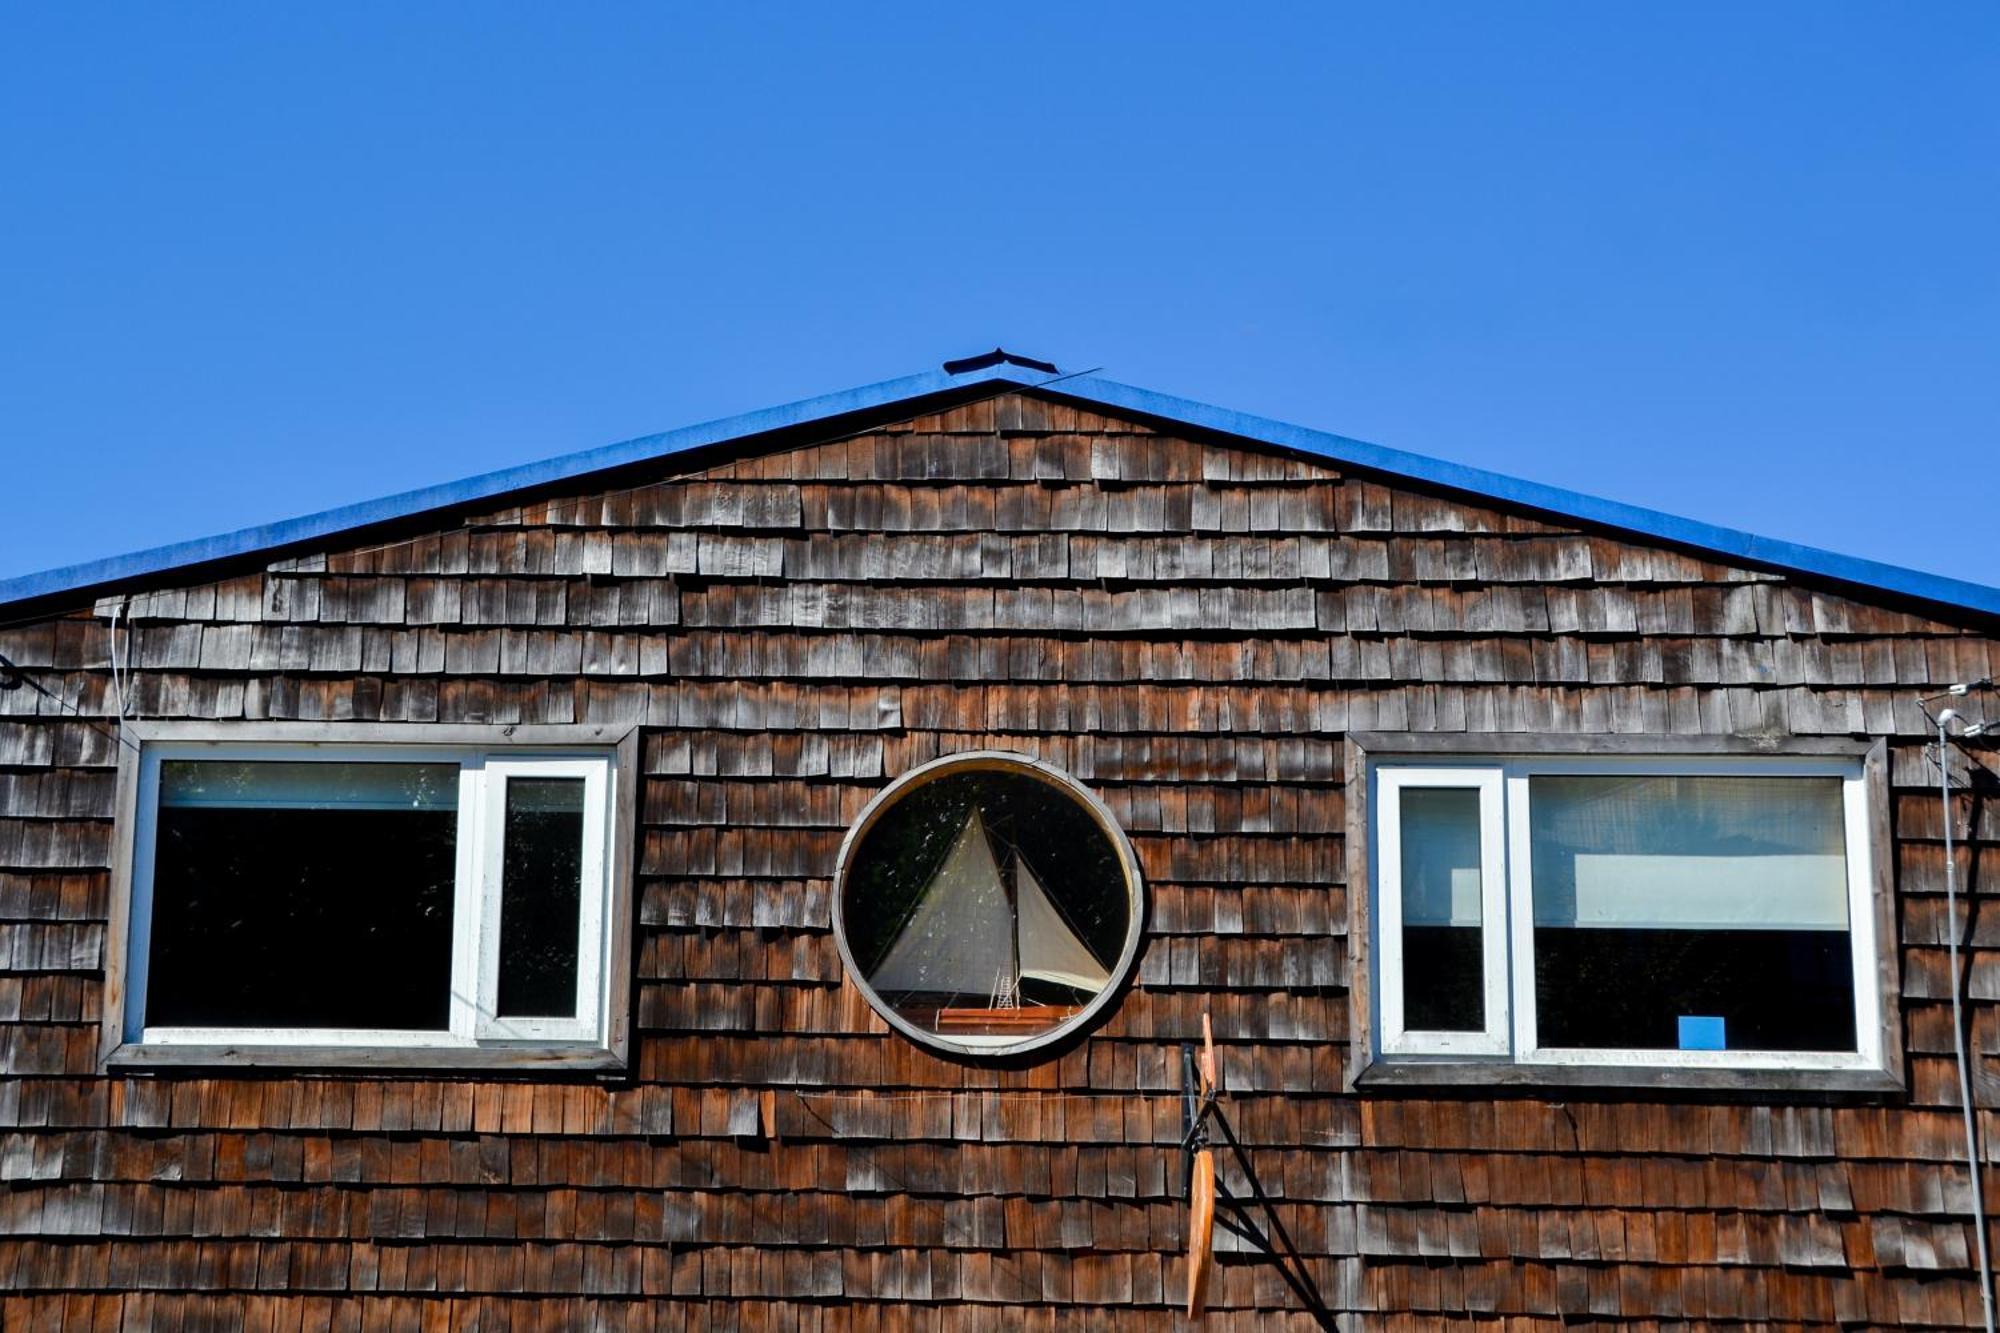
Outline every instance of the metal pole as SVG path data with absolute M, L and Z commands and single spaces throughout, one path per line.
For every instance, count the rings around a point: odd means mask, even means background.
M 1985 1333 L 1996 1333 L 1992 1271 L 1983 1198 L 1983 1172 L 1979 1153 L 1963 1018 L 1958 942 L 1961 931 L 1958 918 L 1949 764 L 1948 724 L 1958 715 L 1948 708 L 1938 717 L 1940 785 L 1947 888 L 1947 923 L 1953 1041 L 1966 1142 Z

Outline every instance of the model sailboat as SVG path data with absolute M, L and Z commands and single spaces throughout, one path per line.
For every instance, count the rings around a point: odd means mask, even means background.
M 939 1027 L 983 1027 L 1009 1030 L 1050 1026 L 1074 1014 L 1080 1006 L 1024 1003 L 1021 984 L 1027 979 L 1094 995 L 1110 984 L 1109 972 L 1074 930 L 1019 853 L 1013 857 L 1011 884 L 996 860 L 978 808 L 968 816 L 941 865 L 923 889 L 900 930 L 869 977 L 876 991 L 888 995 L 989 996 L 986 1007 L 946 1006 L 935 1013 Z

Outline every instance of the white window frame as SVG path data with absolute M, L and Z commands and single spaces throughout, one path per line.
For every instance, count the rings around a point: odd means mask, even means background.
M 1381 770 L 1377 791 L 1379 818 L 1379 919 L 1383 946 L 1379 951 L 1382 1049 L 1388 1055 L 1504 1055 L 1508 1050 L 1506 886 L 1502 774 L 1486 768 L 1398 766 Z M 1405 980 L 1401 945 L 1403 929 L 1401 794 L 1409 788 L 1471 790 L 1477 793 L 1479 814 L 1481 929 L 1485 1026 L 1481 1030 L 1441 1031 L 1408 1029 L 1405 1019 Z
M 478 1040 L 592 1041 L 601 1032 L 602 969 L 606 891 L 606 829 L 611 772 L 607 758 L 499 757 L 487 754 L 483 762 L 484 790 L 479 849 L 483 856 L 477 924 L 477 986 L 473 1036 Z M 585 782 L 577 979 L 574 1017 L 499 1017 L 494 1010 L 499 988 L 506 798 L 508 781 L 517 778 L 580 778 Z
M 477 1067 L 516 1064 L 608 1068 L 622 1066 L 628 1031 L 629 968 L 620 965 L 630 932 L 621 928 L 629 900 L 631 832 L 636 730 L 606 728 L 303 724 L 127 724 L 121 775 L 113 931 L 107 949 L 108 995 L 104 1057 L 107 1064 L 228 1063 L 406 1067 Z M 441 1029 L 162 1026 L 145 1022 L 161 764 L 175 760 L 238 762 L 449 763 L 458 765 L 458 827 L 448 1025 Z M 570 1018 L 502 1018 L 496 1015 L 506 782 L 516 777 L 580 777 L 586 782 L 579 922 L 577 1009 Z M 617 744 L 534 744 L 576 737 Z
M 1375 899 L 1374 980 L 1379 1026 L 1376 1049 L 1386 1057 L 1484 1055 L 1517 1065 L 1561 1068 L 1872 1072 L 1884 1069 L 1883 1001 L 1877 967 L 1882 946 L 1875 900 L 1877 847 L 1863 759 L 1843 756 L 1604 756 L 1565 754 L 1374 759 L 1371 765 Z M 1538 1039 L 1535 986 L 1530 781 L 1539 775 L 1677 775 L 1841 779 L 1856 1046 L 1852 1052 L 1573 1048 L 1542 1047 Z M 1494 1022 L 1492 959 L 1497 951 L 1504 961 L 1504 1039 L 1495 1045 L 1482 1033 L 1479 1052 L 1434 1041 L 1439 1034 L 1407 1034 L 1391 1025 L 1400 1019 L 1400 788 L 1445 785 L 1439 774 L 1462 774 L 1462 786 L 1502 783 L 1505 823 L 1503 911 L 1485 908 L 1489 1028 Z M 1482 846 L 1482 868 L 1495 860 L 1491 847 Z

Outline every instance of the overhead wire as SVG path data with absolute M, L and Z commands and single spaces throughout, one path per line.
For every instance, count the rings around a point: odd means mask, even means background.
M 24 686 L 50 701 L 88 727 L 116 743 L 137 753 L 140 747 L 118 730 L 103 724 L 99 715 L 86 713 L 26 674 L 26 670 L 4 655 L 0 653 L 0 691 L 10 691 Z

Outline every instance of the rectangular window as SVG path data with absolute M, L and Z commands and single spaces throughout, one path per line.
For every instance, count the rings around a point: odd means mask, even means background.
M 1859 759 L 1534 757 L 1373 763 L 1377 1047 L 1385 1057 L 1477 1057 L 1526 1064 L 1794 1069 L 1877 1069 L 1882 1059 L 1868 810 Z
M 608 927 L 612 921 L 615 752 L 462 746 L 165 742 L 144 744 L 134 765 L 122 1045 L 156 1051 L 196 1048 L 301 1052 L 380 1051 L 524 1053 L 529 1047 L 603 1051 L 609 1029 Z

